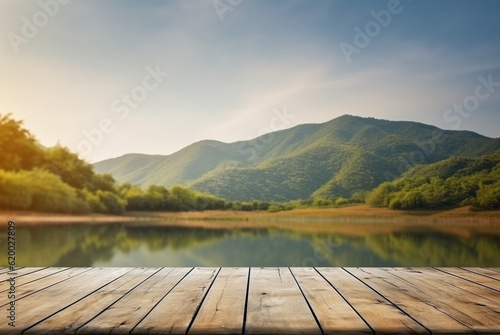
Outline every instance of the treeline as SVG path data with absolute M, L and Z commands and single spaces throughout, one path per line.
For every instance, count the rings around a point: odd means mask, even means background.
M 500 151 L 476 159 L 458 158 L 454 157 L 434 164 L 416 167 L 400 178 L 394 181 L 381 184 L 367 197 L 367 204 L 378 207 L 387 207 L 399 210 L 426 209 L 444 209 L 469 206 L 474 210 L 491 210 L 500 209 Z
M 164 186 L 152 185 L 145 190 L 142 189 L 129 183 L 125 183 L 118 188 L 120 196 L 126 201 L 126 209 L 133 211 L 181 211 L 206 210 L 225 209 L 227 205 L 224 200 L 208 194 L 193 191 L 180 186 L 175 186 L 169 189 L 165 188 Z
M 162 186 L 152 185 L 145 190 L 129 183 L 126 183 L 118 187 L 121 197 L 127 202 L 126 209 L 132 211 L 192 211 L 215 210 L 254 211 L 267 211 L 274 212 L 293 209 L 303 207 L 308 207 L 312 205 L 312 201 L 301 200 L 284 203 L 261 201 L 256 200 L 247 202 L 233 201 L 228 201 L 218 197 L 204 193 L 198 192 L 179 186 L 175 186 L 169 189 Z
M 329 196 L 319 196 L 304 200 L 296 200 L 285 202 L 249 201 L 245 202 L 229 201 L 209 194 L 198 192 L 179 186 L 175 186 L 168 189 L 163 186 L 153 185 L 143 189 L 129 183 L 118 185 L 110 174 L 96 174 L 91 165 L 82 160 L 68 149 L 59 145 L 49 148 L 42 147 L 23 126 L 21 121 L 16 121 L 10 115 L 0 116 L 0 209 L 13 210 L 25 210 L 66 213 L 108 213 L 119 214 L 126 210 L 133 211 L 182 211 L 221 210 L 266 211 L 273 212 L 311 207 L 336 207 L 356 203 L 367 203 L 372 206 L 402 210 L 417 209 L 443 209 L 466 206 L 479 210 L 500 209 L 500 151 L 477 159 L 452 158 L 433 164 L 415 167 L 399 179 L 381 184 L 371 192 L 356 192 L 349 198 Z
M 91 165 L 82 160 L 68 149 L 59 145 L 51 148 L 45 148 L 38 143 L 29 131 L 24 128 L 21 121 L 14 120 L 10 115 L 0 116 L 0 195 L 0 209 L 15 210 L 27 210 L 66 213 L 109 213 L 118 214 L 126 210 L 155 210 L 178 211 L 230 208 L 234 205 L 216 197 L 177 186 L 168 190 L 162 186 L 150 186 L 145 191 L 128 183 L 119 186 L 110 174 L 96 174 Z
M 92 166 L 79 158 L 67 148 L 57 145 L 51 148 L 45 148 L 38 143 L 29 131 L 24 128 L 21 121 L 14 120 L 10 115 L 0 116 L 0 209 L 24 210 L 69 213 L 85 213 L 89 212 L 108 213 L 120 213 L 125 209 L 126 203 L 120 196 L 113 178 L 108 174 L 101 175 L 95 174 Z
M 245 202 L 237 202 L 227 201 L 218 197 L 179 186 L 168 189 L 163 186 L 151 185 L 145 190 L 129 183 L 118 185 L 110 174 L 96 174 L 91 165 L 81 159 L 67 148 L 57 145 L 51 148 L 45 148 L 38 143 L 29 131 L 24 128 L 21 121 L 14 120 L 10 115 L 0 116 L 0 198 L 0 209 L 9 210 L 26 210 L 63 213 L 101 213 L 120 214 L 126 210 L 135 211 L 183 211 L 220 210 L 241 210 L 245 211 L 264 210 L 277 211 L 295 208 L 300 203 L 279 204 L 259 201 Z

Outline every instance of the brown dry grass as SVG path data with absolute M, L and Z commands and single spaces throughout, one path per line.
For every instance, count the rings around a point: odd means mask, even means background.
M 361 205 L 338 208 L 309 208 L 275 213 L 263 212 L 221 211 L 188 212 L 182 213 L 160 212 L 131 212 L 121 216 L 93 215 L 70 215 L 23 212 L 0 212 L 0 220 L 6 223 L 10 219 L 21 225 L 84 223 L 128 222 L 134 225 L 149 225 L 193 227 L 209 229 L 256 228 L 265 229 L 283 229 L 300 232 L 311 233 L 335 233 L 356 236 L 404 231 L 413 227 L 427 227 L 435 231 L 441 231 L 467 237 L 474 233 L 498 234 L 500 223 L 500 211 L 484 212 L 471 212 L 466 207 L 447 211 L 424 211 L 404 212 L 378 208 L 373 208 Z
M 32 222 L 105 222 L 132 221 L 173 221 L 177 222 L 192 221 L 233 221 L 237 222 L 246 221 L 321 221 L 338 222 L 347 221 L 351 222 L 362 221 L 381 221 L 385 222 L 392 221 L 447 222 L 496 223 L 500 223 L 500 211 L 471 211 L 466 207 L 442 211 L 397 211 L 384 208 L 375 208 L 364 205 L 354 205 L 337 208 L 308 208 L 272 213 L 265 211 L 255 211 L 251 212 L 241 211 L 223 211 L 219 210 L 194 212 L 128 212 L 123 215 L 74 215 L 27 212 L 0 211 L 0 220 L 5 222 L 9 220 Z

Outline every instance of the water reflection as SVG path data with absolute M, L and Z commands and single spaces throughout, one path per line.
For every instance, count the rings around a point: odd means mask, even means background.
M 381 227 L 360 235 L 359 227 L 352 226 L 326 229 L 260 228 L 219 228 L 215 229 L 149 225 L 145 223 L 129 224 L 122 223 L 104 224 L 82 224 L 17 226 L 16 266 L 500 266 L 500 229 L 485 232 L 470 228 L 459 232 L 436 230 L 429 227 L 421 228 L 400 226 L 389 229 Z M 2 238 L 0 242 L 0 250 L 7 250 L 6 239 Z M 6 267 L 8 261 L 3 257 L 0 264 Z

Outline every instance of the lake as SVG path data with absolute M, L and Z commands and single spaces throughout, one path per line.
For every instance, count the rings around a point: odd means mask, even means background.
M 16 239 L 16 266 L 66 266 L 70 267 L 109 266 L 153 267 L 164 266 L 344 266 L 469 266 L 500 267 L 500 227 L 492 225 L 461 225 L 430 223 L 370 223 L 348 222 L 340 223 L 296 221 L 292 222 L 194 222 L 164 225 L 157 222 L 141 222 L 118 223 L 52 224 L 17 224 Z M 1 230 L 0 250 L 7 250 L 5 230 Z M 7 266 L 6 256 L 1 258 L 1 266 Z

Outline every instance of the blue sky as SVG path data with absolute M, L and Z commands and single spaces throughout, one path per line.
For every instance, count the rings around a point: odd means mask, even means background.
M 137 1 L 55 0 L 26 1 L 2 0 L 0 4 L 0 75 L 0 114 L 11 113 L 25 124 L 45 146 L 59 143 L 81 153 L 82 157 L 92 162 L 131 152 L 169 154 L 198 140 L 213 139 L 229 142 L 249 139 L 272 130 L 287 128 L 302 123 L 324 122 L 344 114 L 349 114 L 395 120 L 409 120 L 432 124 L 445 129 L 471 130 L 492 137 L 500 137 L 500 1 L 360 1 L 272 0 Z M 346 44 L 358 51 L 345 56 Z

